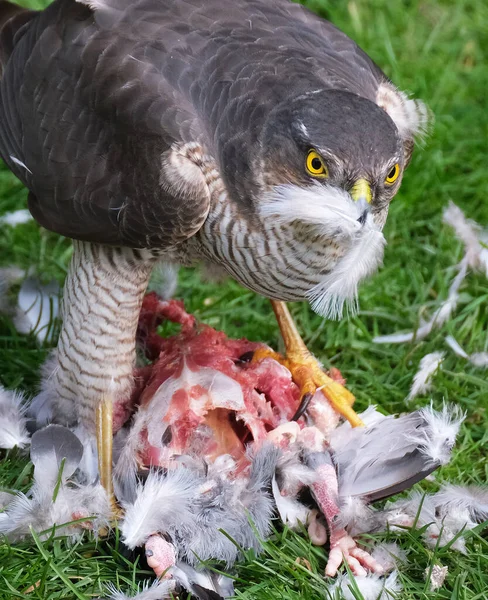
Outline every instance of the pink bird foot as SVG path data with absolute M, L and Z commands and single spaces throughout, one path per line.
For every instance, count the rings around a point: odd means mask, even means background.
M 357 547 L 355 540 L 344 530 L 338 530 L 332 533 L 330 543 L 330 552 L 325 572 L 326 576 L 334 577 L 343 561 L 348 565 L 355 576 L 365 576 L 368 570 L 378 574 L 383 574 L 384 570 L 382 566 L 367 552 Z
M 308 534 L 311 541 L 315 546 L 323 546 L 327 541 L 327 531 L 325 527 L 318 519 L 319 514 L 317 510 L 315 509 L 310 512 L 308 527 Z
M 145 544 L 145 553 L 148 566 L 152 568 L 158 578 L 169 579 L 171 575 L 170 569 L 176 564 L 176 555 L 174 546 L 163 538 L 158 534 L 154 534 L 149 537 Z

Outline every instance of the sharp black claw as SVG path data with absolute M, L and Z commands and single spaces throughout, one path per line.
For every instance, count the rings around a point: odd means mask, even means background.
M 307 410 L 311 400 L 312 400 L 313 396 L 311 393 L 306 393 L 302 398 L 299 406 L 297 410 L 291 420 L 293 421 L 297 421 L 301 416 L 303 416 L 306 411 Z
M 251 362 L 254 356 L 254 351 L 249 351 L 247 352 L 246 352 L 240 356 L 237 362 L 243 363 L 247 363 Z

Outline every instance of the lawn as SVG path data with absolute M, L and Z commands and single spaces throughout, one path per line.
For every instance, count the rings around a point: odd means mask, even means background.
M 385 232 L 388 242 L 383 270 L 360 290 L 361 313 L 339 323 L 322 321 L 305 303 L 291 306 L 307 344 L 326 365 L 339 367 L 356 396 L 359 410 L 374 402 L 386 413 L 406 410 L 405 398 L 421 358 L 430 351 L 445 350 L 444 336 L 452 334 L 468 352 L 488 350 L 488 279 L 481 274 L 470 273 L 461 290 L 461 302 L 451 321 L 424 340 L 403 345 L 374 345 L 373 336 L 416 327 L 422 316 L 430 316 L 446 295 L 463 248 L 441 220 L 443 206 L 453 199 L 469 216 L 488 227 L 486 148 L 488 137 L 488 112 L 486 98 L 488 87 L 488 4 L 480 0 L 363 0 L 339 1 L 315 0 L 306 4 L 338 25 L 364 48 L 398 86 L 425 100 L 435 115 L 434 130 L 414 155 L 400 191 L 392 204 Z M 108 581 L 129 590 L 152 575 L 124 551 L 116 535 L 98 543 L 87 538 L 71 548 L 61 538 L 42 543 L 35 540 L 16 545 L 0 544 L 0 598 L 87 599 L 103 595 Z M 487 479 L 486 443 L 488 439 L 488 382 L 485 374 L 449 352 L 430 395 L 413 401 L 413 408 L 433 401 L 437 407 L 445 400 L 458 403 L 467 413 L 450 465 L 437 471 L 433 481 L 425 482 L 418 489 L 435 492 L 440 483 L 483 484 Z M 404 590 L 399 597 L 406 600 L 427 598 L 472 600 L 488 598 L 488 539 L 481 529 L 469 535 L 467 556 L 448 549 L 426 550 L 417 531 L 385 536 L 397 539 L 408 556 L 408 564 L 399 571 Z M 237 597 L 243 599 L 308 599 L 324 597 L 326 588 L 322 575 L 326 560 L 325 550 L 312 547 L 303 535 L 281 530 L 266 544 L 260 557 L 249 556 L 237 569 Z M 198 272 L 181 270 L 177 294 L 202 321 L 224 330 L 231 336 L 262 340 L 276 347 L 280 341 L 269 303 L 231 282 L 217 285 L 202 281 Z M 14 228 L 3 228 L 0 234 L 0 266 L 16 265 L 46 279 L 64 280 L 70 257 L 70 242 L 29 223 Z M 10 318 L 0 316 L 0 384 L 35 392 L 41 364 L 50 347 L 37 345 L 35 338 L 17 334 Z M 26 458 L 14 452 L 4 455 L 0 463 L 0 486 L 27 489 L 32 469 Z M 4 167 L 0 172 L 0 214 L 26 206 L 26 190 Z M 450 567 L 444 586 L 438 592 L 430 592 L 423 572 L 436 563 Z M 295 557 L 306 557 L 311 563 L 311 572 L 295 563 Z M 39 7 L 43 3 L 31 1 L 30 6 Z

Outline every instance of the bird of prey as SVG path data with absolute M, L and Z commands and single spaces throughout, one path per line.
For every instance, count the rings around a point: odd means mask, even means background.
M 398 190 L 417 136 L 428 118 L 425 106 L 397 89 L 367 55 L 343 33 L 299 4 L 282 0 L 57 0 L 41 12 L 28 11 L 6 2 L 0 2 L 0 155 L 29 191 L 29 210 L 41 225 L 74 240 L 74 253 L 66 281 L 63 302 L 63 325 L 55 355 L 47 365 L 37 405 L 49 419 L 71 426 L 77 424 L 98 438 L 102 473 L 109 473 L 112 414 L 130 398 L 135 357 L 135 335 L 140 306 L 153 265 L 158 261 L 188 265 L 202 262 L 222 270 L 248 288 L 272 299 L 287 349 L 287 363 L 305 396 L 320 386 L 334 407 L 354 425 L 362 423 L 351 407 L 354 396 L 324 374 L 303 343 L 283 301 L 309 300 L 316 311 L 327 317 L 340 317 L 344 304 L 354 307 L 359 282 L 376 270 L 382 260 L 384 244 L 382 230 L 392 198 Z

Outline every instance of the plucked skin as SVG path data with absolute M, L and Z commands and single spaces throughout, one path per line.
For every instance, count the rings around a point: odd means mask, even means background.
M 4 24 L 0 39 L 1 80 L 0 89 L 0 155 L 29 189 L 29 209 L 42 226 L 86 243 L 77 244 L 66 292 L 65 321 L 57 356 L 59 367 L 50 390 L 55 418 L 90 423 L 90 410 L 98 397 L 109 392 L 117 399 L 127 396 L 134 357 L 134 323 L 154 257 L 190 264 L 201 260 L 220 267 L 250 289 L 279 300 L 313 299 L 323 314 L 341 314 L 344 299 L 320 301 L 329 288 L 336 290 L 343 278 L 351 278 L 345 300 L 355 297 L 358 282 L 375 270 L 381 261 L 384 241 L 381 230 L 411 154 L 414 137 L 425 122 L 425 108 L 396 90 L 376 65 L 345 35 L 301 6 L 284 0 L 185 1 L 137 0 L 57 0 L 41 13 L 22 12 Z M 369 214 L 348 195 L 358 178 L 368 180 L 372 194 Z M 304 169 L 308 150 L 316 149 L 328 166 L 328 178 L 314 178 Z M 396 162 L 401 174 L 393 185 L 385 185 L 385 179 Z M 12 14 L 8 3 L 1 3 L 0 12 Z M 119 357 L 114 350 L 120 342 L 124 348 Z

